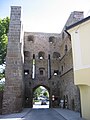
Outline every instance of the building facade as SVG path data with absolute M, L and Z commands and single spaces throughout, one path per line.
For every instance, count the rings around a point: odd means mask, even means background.
M 13 6 L 11 8 L 11 13 L 8 38 L 8 43 L 6 61 L 7 67 L 6 65 L 6 70 L 5 75 L 6 73 L 6 78 L 5 89 L 3 97 L 3 103 L 2 112 L 3 114 L 17 112 L 21 111 L 23 107 L 30 107 L 30 109 L 33 105 L 33 94 L 35 89 L 40 86 L 44 86 L 48 90 L 49 94 L 49 99 L 50 103 L 49 107 L 60 107 L 60 100 L 64 100 L 63 108 L 66 108 L 77 111 L 80 111 L 80 104 L 79 91 L 78 87 L 74 85 L 73 63 L 72 55 L 72 51 L 71 40 L 70 36 L 65 30 L 66 26 L 70 25 L 82 19 L 83 17 L 83 12 L 78 12 L 76 11 L 72 12 L 65 25 L 61 33 L 60 34 L 52 33 L 46 33 L 28 32 L 24 32 L 23 39 L 21 35 L 22 34 L 21 19 L 21 7 Z M 54 100 L 53 101 L 52 96 L 54 96 Z
M 90 112 L 89 114 L 90 108 L 90 103 L 89 105 L 90 97 L 90 58 L 89 54 L 90 48 L 89 44 L 90 42 L 90 35 L 89 37 L 90 29 L 90 16 L 86 17 L 88 18 L 85 18 L 82 20 L 70 26 L 68 26 L 67 30 L 71 35 L 72 46 L 73 56 L 74 72 L 74 81 L 75 85 L 78 85 L 80 90 L 81 104 L 81 109 L 83 118 L 87 118 L 85 119 L 90 120 Z M 78 51 L 78 56 L 77 54 Z

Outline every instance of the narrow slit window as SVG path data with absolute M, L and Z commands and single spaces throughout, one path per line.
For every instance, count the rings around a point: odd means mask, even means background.
M 63 70 L 63 66 L 61 66 L 62 72 Z
M 33 54 L 33 58 L 32 65 L 33 63 L 32 72 L 32 79 L 36 78 L 35 77 L 35 63 L 36 65 L 35 60 L 35 54 Z
M 65 46 L 65 52 L 69 51 L 68 50 L 68 48 L 66 44 Z

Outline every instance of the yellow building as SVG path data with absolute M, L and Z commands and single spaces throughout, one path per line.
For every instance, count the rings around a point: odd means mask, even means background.
M 71 36 L 72 47 L 73 59 L 74 75 L 74 79 L 75 85 L 78 85 L 80 90 L 81 103 L 81 107 L 82 117 L 88 120 L 90 120 L 90 16 L 72 25 L 67 27 L 66 29 L 67 31 Z

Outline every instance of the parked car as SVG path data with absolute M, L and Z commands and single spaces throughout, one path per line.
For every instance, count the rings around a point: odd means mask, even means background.
M 42 100 L 41 103 L 41 105 L 47 105 L 47 104 L 46 100 Z

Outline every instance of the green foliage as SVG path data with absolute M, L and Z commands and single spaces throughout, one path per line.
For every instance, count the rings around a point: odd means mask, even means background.
M 39 102 L 39 100 L 34 100 L 34 102 Z
M 10 19 L 7 17 L 3 19 L 0 19 L 0 65 L 4 63 L 5 61 L 6 54 L 7 48 L 7 40 L 8 42 L 7 34 L 8 32 Z
M 0 73 L 0 80 L 3 78 L 5 78 L 5 74 L 4 73 Z
M 36 98 L 37 100 L 38 96 L 40 96 L 40 95 L 42 91 L 42 90 L 39 86 L 34 92 L 34 98 Z
M 4 91 L 4 84 L 0 84 L 0 91 Z
M 43 94 L 44 96 L 49 97 L 49 95 L 48 91 L 45 91 Z

